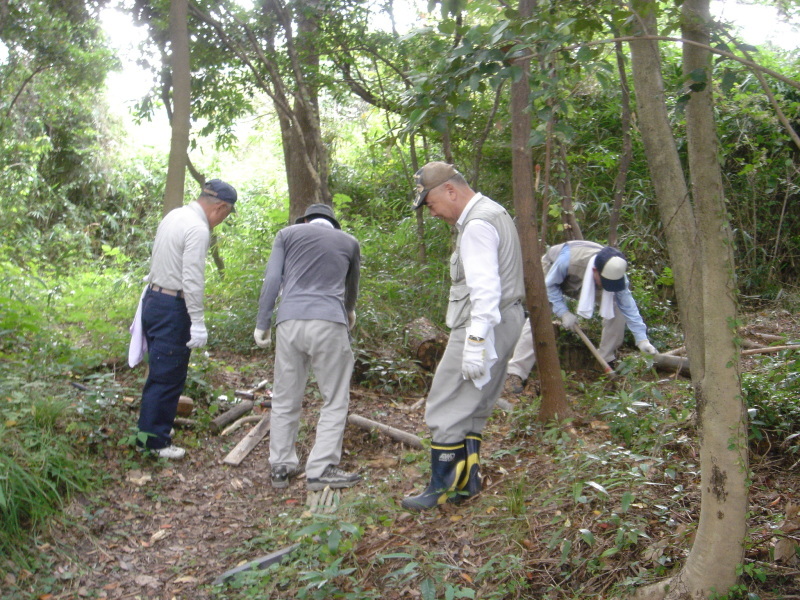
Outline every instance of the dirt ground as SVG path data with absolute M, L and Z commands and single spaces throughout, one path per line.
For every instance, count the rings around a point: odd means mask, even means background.
M 54 577 L 59 581 L 57 593 L 36 593 L 30 597 L 48 600 L 59 598 L 146 598 L 199 600 L 216 597 L 209 584 L 231 568 L 266 554 L 253 543 L 288 512 L 298 515 L 308 496 L 302 476 L 282 491 L 270 487 L 268 464 L 268 438 L 259 443 L 238 467 L 223 464 L 223 459 L 253 425 L 249 424 L 227 436 L 177 431 L 176 444 L 188 443 L 187 458 L 176 462 L 155 461 L 109 443 L 97 463 L 114 482 L 92 498 L 77 498 L 69 507 L 67 525 L 55 526 L 41 542 L 39 552 L 55 556 Z M 466 543 L 457 533 L 478 517 L 479 505 L 448 506 L 420 516 L 404 514 L 398 501 L 424 483 L 418 466 L 402 460 L 411 450 L 386 435 L 347 425 L 342 467 L 362 473 L 364 482 L 343 494 L 369 494 L 389 486 L 396 505 L 393 529 L 361 540 L 358 557 L 368 560 L 400 538 L 421 540 L 435 532 L 439 543 L 469 562 Z M 425 438 L 424 409 L 408 410 L 420 397 L 385 396 L 354 385 L 350 411 Z M 773 458 L 752 461 L 756 477 L 751 500 L 756 515 L 770 507 L 779 512 L 800 490 L 800 472 L 775 471 Z M 502 493 L 503 479 L 522 469 L 543 479 L 552 467 L 532 448 L 515 456 L 485 460 L 486 494 Z M 755 313 L 747 323 L 748 338 L 757 339 L 756 333 L 789 334 L 791 339 L 800 340 L 800 325 L 796 316 L 785 313 Z M 216 357 L 226 363 L 248 368 L 233 369 L 225 378 L 229 389 L 245 390 L 272 376 L 267 365 L 257 366 L 252 357 Z M 515 426 L 512 412 L 497 411 L 486 434 L 482 456 L 489 457 L 502 447 L 504 433 Z M 305 427 L 311 428 L 300 449 L 302 459 L 308 452 L 308 438 L 312 438 L 318 402 L 310 392 L 305 401 Z M 579 434 L 601 442 L 608 432 L 580 422 L 575 426 Z M 408 590 L 386 591 L 385 599 L 416 597 Z M 536 576 L 536 548 L 530 547 L 532 577 Z M 256 412 L 263 412 L 258 400 L 269 400 L 268 389 L 257 397 Z M 447 526 L 454 518 L 463 519 L 461 528 Z M 24 588 L 24 572 L 14 582 Z

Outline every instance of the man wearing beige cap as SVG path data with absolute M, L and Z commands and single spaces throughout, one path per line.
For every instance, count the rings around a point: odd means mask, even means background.
M 513 219 L 502 206 L 479 193 L 474 192 L 454 166 L 443 162 L 430 162 L 415 174 L 417 186 L 413 209 L 428 207 L 431 216 L 441 219 L 457 228 L 456 247 L 450 261 L 451 283 L 446 321 L 451 330 L 447 346 L 435 374 L 426 402 L 426 422 L 431 431 L 431 479 L 425 491 L 402 500 L 402 506 L 408 510 L 421 511 L 448 502 L 456 502 L 478 494 L 481 489 L 479 454 L 483 430 L 502 389 L 508 360 L 511 356 L 524 320 L 524 289 L 520 245 Z
M 600 345 L 597 350 L 606 362 L 611 363 L 616 359 L 616 352 L 623 342 L 626 324 L 633 334 L 637 346 L 643 353 L 656 354 L 656 350 L 647 337 L 647 329 L 629 288 L 626 273 L 628 264 L 625 255 L 615 248 L 601 245 L 591 241 L 575 240 L 550 247 L 543 257 L 542 262 L 548 296 L 554 315 L 560 319 L 563 326 L 568 329 L 575 328 L 578 316 L 590 318 L 594 315 L 595 304 L 599 304 L 599 312 L 603 319 L 603 326 Z M 526 321 L 508 368 L 507 392 L 519 393 L 535 362 L 535 356 L 530 323 Z M 566 303 L 565 296 L 578 300 L 576 314 L 570 311 Z

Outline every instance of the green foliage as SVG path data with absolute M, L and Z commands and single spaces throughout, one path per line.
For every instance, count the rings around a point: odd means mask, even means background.
M 66 398 L 46 396 L 48 391 L 41 385 L 19 379 L 13 371 L 3 367 L 0 371 L 0 442 L 4 448 L 0 455 L 0 547 L 3 553 L 26 565 L 28 560 L 25 544 L 21 542 L 61 508 L 65 500 L 79 492 L 85 492 L 99 481 L 90 463 L 74 446 L 65 428 L 76 417 Z
M 756 448 L 774 449 L 794 461 L 800 452 L 800 446 L 797 441 L 800 430 L 800 406 L 797 401 L 800 396 L 800 358 L 780 353 L 776 356 L 762 359 L 761 365 L 756 369 L 742 375 L 742 392 L 750 417 L 749 425 L 751 441 L 755 443 Z

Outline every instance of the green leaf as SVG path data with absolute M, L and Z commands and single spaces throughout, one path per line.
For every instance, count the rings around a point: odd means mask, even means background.
M 435 583 L 432 578 L 427 578 L 423 580 L 420 586 L 420 592 L 422 596 L 423 600 L 436 600 L 436 588 Z
M 585 528 L 579 530 L 581 537 L 586 544 L 590 546 L 593 546 L 595 542 L 595 538 L 590 530 Z
M 622 505 L 621 508 L 622 512 L 628 512 L 629 508 L 635 497 L 630 491 L 626 491 L 623 495 L 621 501 Z

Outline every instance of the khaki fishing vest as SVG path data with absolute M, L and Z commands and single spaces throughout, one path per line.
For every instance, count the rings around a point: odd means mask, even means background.
M 501 282 L 501 291 L 500 308 L 501 312 L 507 307 L 524 300 L 525 296 L 520 245 L 516 228 L 510 216 L 504 208 L 485 196 L 481 196 L 469 212 L 457 236 L 456 247 L 450 259 L 450 269 L 451 283 L 446 321 L 448 327 L 452 329 L 469 326 L 471 319 L 471 304 L 460 253 L 461 236 L 467 224 L 474 219 L 483 219 L 495 228 L 499 235 L 498 265 Z

